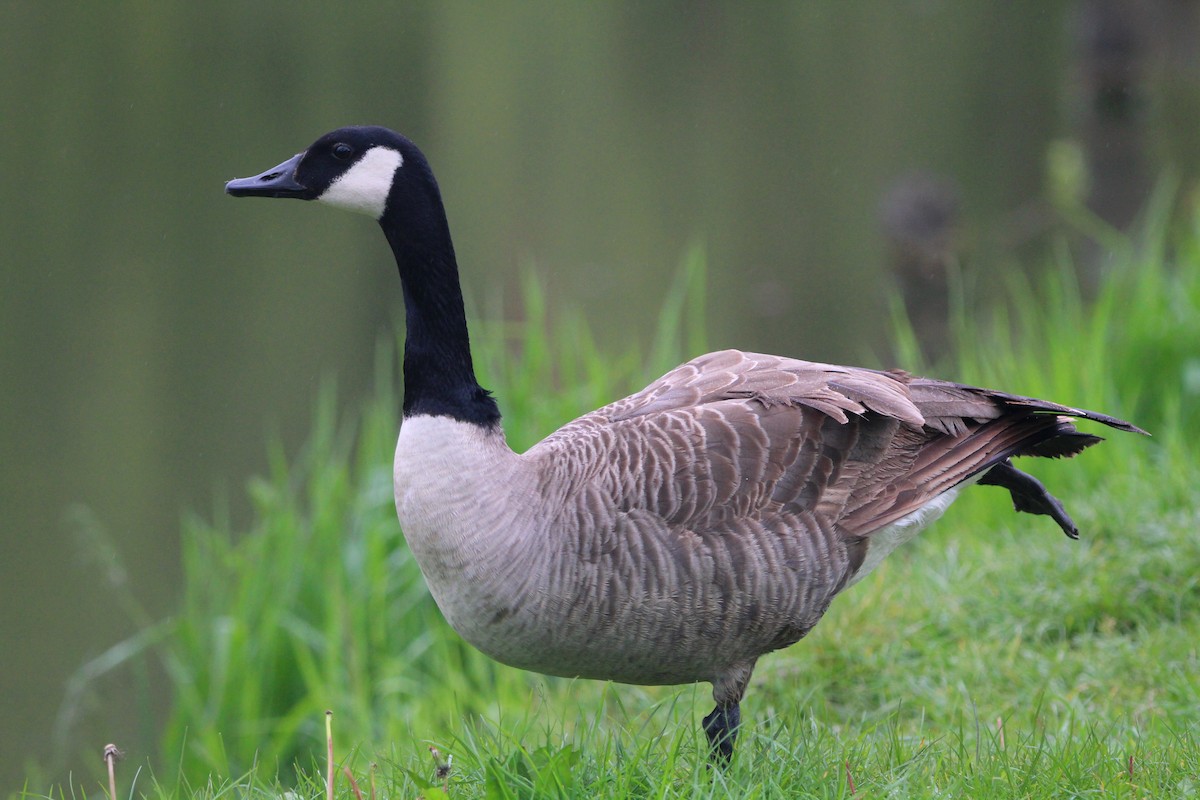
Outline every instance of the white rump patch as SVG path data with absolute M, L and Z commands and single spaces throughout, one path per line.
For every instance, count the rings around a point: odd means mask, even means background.
M 866 539 L 867 551 L 862 565 L 848 583 L 847 587 L 854 585 L 877 567 L 885 557 L 898 547 L 914 538 L 922 531 L 938 519 L 954 501 L 964 487 L 975 482 L 979 476 L 975 477 L 940 494 L 915 511 L 885 527 L 868 535 Z
M 403 164 L 403 158 L 398 150 L 376 145 L 370 149 L 319 196 L 317 200 L 350 210 L 367 214 L 378 220 L 384 212 L 388 196 L 392 186 L 396 170 Z

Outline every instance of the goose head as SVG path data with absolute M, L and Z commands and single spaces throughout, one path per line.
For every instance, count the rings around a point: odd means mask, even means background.
M 405 195 L 421 188 L 422 184 L 436 192 L 431 172 L 424 157 L 411 141 L 389 129 L 376 126 L 353 126 L 339 129 L 322 136 L 304 151 L 255 176 L 231 180 L 226 185 L 226 192 L 232 196 L 286 198 L 313 200 L 365 214 L 381 221 L 390 208 L 398 210 Z M 418 198 L 429 200 L 428 192 L 417 191 Z

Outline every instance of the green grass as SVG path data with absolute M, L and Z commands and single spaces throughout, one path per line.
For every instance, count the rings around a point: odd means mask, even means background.
M 192 518 L 184 531 L 186 577 L 179 612 L 121 652 L 125 662 L 154 657 L 170 677 L 171 708 L 159 751 L 129 790 L 155 798 L 321 795 L 324 711 L 332 708 L 339 756 L 365 790 L 373 763 L 380 797 L 441 797 L 427 746 L 453 757 L 450 798 L 892 797 L 1182 797 L 1200 795 L 1200 470 L 1190 447 L 1200 433 L 1200 228 L 1171 244 L 1162 227 L 1151 224 L 1142 244 L 1127 243 L 1094 302 L 1082 302 L 1065 258 L 1036 282 L 1014 283 L 1008 304 L 956 325 L 958 358 L 939 374 L 1126 416 L 1154 432 L 1154 439 L 1122 434 L 1068 462 L 1028 464 L 1068 505 L 1084 535 L 1069 542 L 1048 519 L 1014 514 L 1001 490 L 967 492 L 939 525 L 840 598 L 807 641 L 761 660 L 742 711 L 747 720 L 732 769 L 710 771 L 698 721 L 712 707 L 707 687 L 647 688 L 545 678 L 498 665 L 468 647 L 447 627 L 430 599 L 394 520 L 389 469 L 397 425 L 393 344 L 381 346 L 375 397 L 357 414 L 340 413 L 331 387 L 320 393 L 311 442 L 297 455 L 273 451 L 271 472 L 251 485 L 255 521 L 248 531 Z M 500 398 L 510 443 L 520 450 L 570 418 L 639 386 L 703 347 L 703 258 L 693 252 L 661 314 L 658 335 L 647 352 L 602 353 L 577 312 L 548 313 L 536 279 L 525 282 L 523 325 L 476 324 L 472 331 L 481 378 Z M 59 788 L 54 797 L 104 794 L 95 782 L 88 788 Z M 903 367 L 921 367 L 912 346 L 902 349 Z M 135 768 L 122 765 L 123 786 L 130 787 Z M 339 798 L 353 797 L 347 780 L 339 779 Z

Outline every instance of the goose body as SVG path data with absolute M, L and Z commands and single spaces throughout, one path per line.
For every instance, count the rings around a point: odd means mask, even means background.
M 452 243 L 436 182 L 425 158 L 409 140 L 382 127 L 354 127 L 334 131 L 271 171 L 226 184 L 230 195 L 310 198 L 377 217 L 397 259 L 406 306 L 404 413 L 393 470 L 398 519 L 437 604 L 453 628 L 478 649 L 509 665 L 549 674 L 643 684 L 713 683 L 716 706 L 703 725 L 716 755 L 729 759 L 740 719 L 739 704 L 758 656 L 796 642 L 815 626 L 835 596 L 941 515 L 964 487 L 976 482 L 1007 487 L 1018 510 L 1051 515 L 1072 538 L 1077 531 L 1061 505 L 1036 480 L 1012 467 L 1011 456 L 1071 456 L 1100 439 L 1075 429 L 1071 418 L 1087 418 L 1125 431 L 1139 429 L 1114 417 L 1016 395 L 907 375 L 728 350 L 690 360 L 638 392 L 570 422 L 521 455 L 507 446 L 494 400 L 475 380 Z

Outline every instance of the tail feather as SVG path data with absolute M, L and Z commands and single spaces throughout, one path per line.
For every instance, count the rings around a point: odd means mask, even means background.
M 1148 435 L 1146 431 L 1127 421 L 1102 413 L 1023 396 L 961 384 L 924 378 L 911 378 L 908 387 L 914 403 L 925 417 L 927 426 L 953 436 L 961 435 L 968 426 L 967 421 L 981 423 L 1023 411 L 1033 415 L 1048 415 L 1091 420 L 1118 430 Z M 1092 441 L 1080 446 L 1073 452 L 1060 455 L 1071 455 L 1096 442 Z
M 1073 457 L 1085 449 L 1104 440 L 1101 436 L 1078 431 L 1068 420 L 1060 424 L 1062 428 L 1047 438 L 1030 445 L 1024 449 L 1014 454 L 1050 458 Z
M 899 436 L 910 437 L 914 456 L 904 477 L 896 481 L 889 492 L 865 498 L 862 503 L 850 509 L 842 522 L 849 530 L 876 530 L 918 509 L 932 497 L 979 476 L 992 476 L 982 481 L 1008 487 L 1018 510 L 1051 516 L 1072 538 L 1079 533 L 1060 502 L 1031 477 L 1014 469 L 1008 459 L 1019 456 L 1057 458 L 1070 457 L 1103 440 L 1100 436 L 1077 430 L 1074 419 L 1086 419 L 1126 432 L 1147 433 L 1133 424 L 1112 416 L 1027 397 L 953 383 L 903 376 L 909 380 L 910 397 L 924 418 L 924 431 L 901 432 Z

